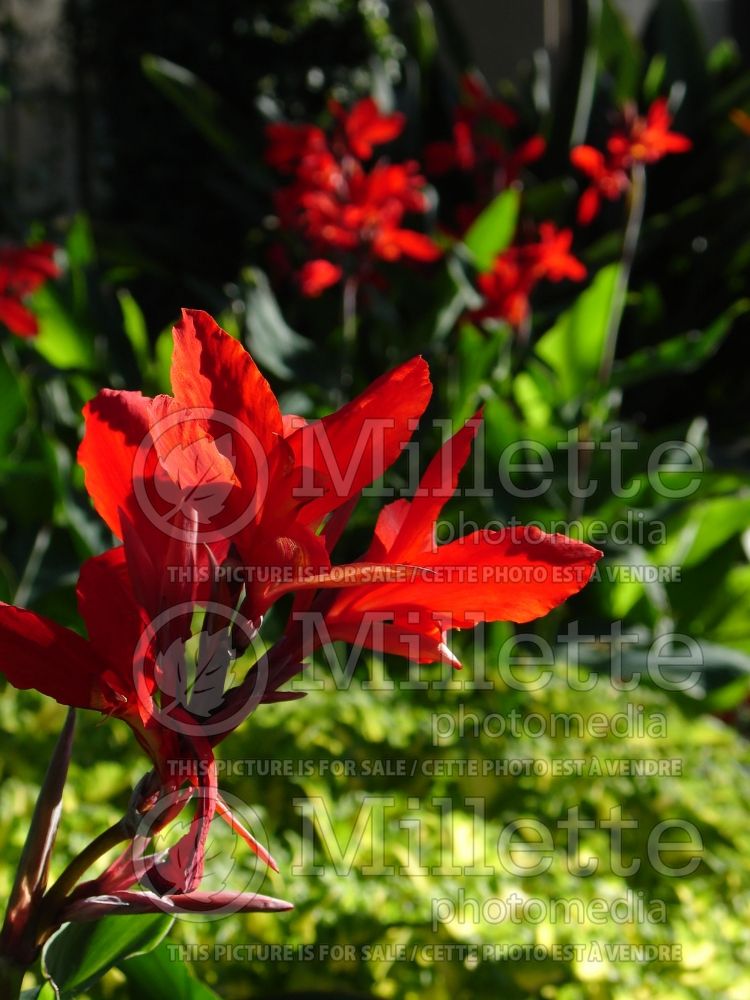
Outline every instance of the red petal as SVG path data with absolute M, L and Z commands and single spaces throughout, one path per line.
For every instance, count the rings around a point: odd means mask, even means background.
M 446 658 L 441 646 L 443 633 L 450 628 L 472 627 L 479 621 L 510 621 L 521 623 L 541 617 L 581 589 L 589 581 L 600 552 L 588 545 L 557 535 L 548 535 L 535 528 L 510 527 L 502 532 L 480 531 L 422 556 L 419 567 L 405 567 L 404 582 L 343 590 L 325 616 L 332 639 L 340 638 L 371 646 L 380 638 L 377 630 L 360 632 L 362 622 L 376 613 L 393 622 L 388 641 L 402 647 L 402 652 L 426 663 Z M 415 649 L 409 650 L 409 636 L 418 638 Z
M 0 603 L 0 669 L 14 687 L 24 690 L 35 689 L 64 705 L 82 708 L 106 709 L 107 705 L 100 678 L 102 666 L 91 647 L 81 636 L 33 612 Z
M 577 220 L 579 224 L 585 226 L 590 224 L 599 213 L 601 202 L 601 197 L 597 188 L 593 187 L 588 187 L 582 194 L 579 200 L 577 211 Z
M 365 98 L 355 104 L 344 123 L 347 140 L 354 155 L 363 160 L 369 159 L 373 153 L 373 147 L 389 142 L 398 137 L 403 130 L 405 119 L 403 115 L 399 113 L 388 115 L 381 114 L 375 101 L 371 98 Z
M 141 520 L 142 512 L 137 508 L 133 483 L 133 467 L 140 448 L 149 448 L 150 400 L 139 393 L 104 389 L 84 407 L 85 431 L 78 453 L 78 461 L 84 470 L 86 487 L 97 511 L 118 538 L 123 538 L 121 511 L 125 511 L 135 520 Z
M 303 294 L 309 297 L 318 297 L 323 291 L 341 281 L 343 273 L 342 268 L 326 260 L 318 259 L 306 263 L 302 268 L 299 275 L 300 287 Z
M 445 443 L 432 460 L 420 482 L 415 498 L 409 503 L 396 532 L 376 528 L 376 533 L 382 541 L 390 533 L 394 540 L 388 551 L 388 561 L 409 563 L 431 550 L 435 545 L 434 534 L 435 524 L 444 506 L 455 492 L 460 472 L 467 462 L 480 420 L 476 416 Z M 388 507 L 381 514 L 377 524 L 384 515 Z
M 412 230 L 404 229 L 383 229 L 377 235 L 373 245 L 375 254 L 386 260 L 396 260 L 402 256 L 406 256 L 419 261 L 428 262 L 436 261 L 442 256 L 442 252 L 432 239 L 425 235 Z
M 35 315 L 17 299 L 3 294 L 0 298 L 0 322 L 4 323 L 10 332 L 20 337 L 32 337 L 38 333 L 38 324 Z
M 139 610 L 134 599 L 127 570 L 124 547 L 119 546 L 86 561 L 81 568 L 77 587 L 78 609 L 86 624 L 90 641 L 98 653 L 109 658 L 122 657 L 132 664 L 132 655 L 142 634 L 142 622 Z
M 197 310 L 183 310 L 183 318 L 174 328 L 174 349 L 171 372 L 172 386 L 175 397 L 186 406 L 214 408 L 240 421 L 257 439 L 266 455 L 270 452 L 282 430 L 281 414 L 275 395 L 248 353 L 239 342 L 223 331 L 208 313 Z M 247 465 L 241 466 L 238 458 L 238 472 L 246 471 Z M 249 490 L 252 484 L 243 480 L 243 486 Z
M 310 524 L 317 524 L 322 518 L 379 477 L 395 460 L 412 435 L 417 421 L 427 406 L 431 393 L 428 367 L 422 358 L 415 358 L 376 380 L 366 391 L 335 413 L 298 430 L 285 440 L 293 452 L 296 469 L 294 482 L 289 485 L 298 503 L 304 504 L 301 516 Z
M 594 179 L 598 178 L 605 171 L 605 158 L 602 152 L 588 145 L 581 145 L 576 147 L 571 151 L 570 158 L 572 165 Z

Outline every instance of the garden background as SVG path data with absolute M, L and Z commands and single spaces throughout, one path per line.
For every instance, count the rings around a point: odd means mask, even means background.
M 178 922 L 170 935 L 207 991 L 169 979 L 182 964 L 164 943 L 151 957 L 123 962 L 85 995 L 95 998 L 205 996 L 343 995 L 406 998 L 742 998 L 750 995 L 750 787 L 747 700 L 750 686 L 750 369 L 747 364 L 750 257 L 750 77 L 743 49 L 749 38 L 743 6 L 697 10 L 684 0 L 618 6 L 608 0 L 491 5 L 483 32 L 481 12 L 442 0 L 230 0 L 221 4 L 70 1 L 59 10 L 18 1 L 4 4 L 0 90 L 0 210 L 4 239 L 56 242 L 63 273 L 32 296 L 40 334 L 25 340 L 0 332 L 0 597 L 79 628 L 73 591 L 79 562 L 110 543 L 86 498 L 75 459 L 83 404 L 103 385 L 169 392 L 169 329 L 183 306 L 207 309 L 247 345 L 289 411 L 314 419 L 399 362 L 421 352 L 430 360 L 436 392 L 428 416 L 456 426 L 484 407 L 483 476 L 491 494 L 454 501 L 448 520 L 573 522 L 606 553 L 597 578 L 583 594 L 535 626 L 524 647 L 533 677 L 540 642 L 556 651 L 549 684 L 507 684 L 514 626 L 488 626 L 480 664 L 469 636 L 455 636 L 462 672 L 364 658 L 351 678 L 320 661 L 302 701 L 263 707 L 223 747 L 222 787 L 255 810 L 282 870 L 263 889 L 295 902 L 293 913 Z M 305 242 L 278 224 L 274 194 L 286 182 L 267 160 L 266 125 L 281 121 L 330 123 L 329 97 L 348 107 L 365 95 L 405 115 L 405 129 L 386 149 L 391 160 L 427 163 L 429 146 L 449 140 L 465 76 L 478 62 L 489 89 L 516 112 L 503 140 L 511 150 L 540 135 L 546 148 L 490 196 L 470 226 L 457 223 L 473 175 L 428 173 L 428 206 L 417 224 L 442 246 L 440 261 L 383 263 L 379 280 L 359 289 L 355 325 L 342 313 L 341 288 L 309 298 L 299 284 Z M 587 180 L 569 161 L 572 146 L 604 144 L 612 110 L 634 101 L 643 112 L 661 95 L 669 98 L 675 129 L 690 138 L 693 149 L 648 167 L 643 218 L 634 244 L 627 234 L 628 199 L 606 201 L 592 225 L 579 225 L 575 207 Z M 0 896 L 7 897 L 44 767 L 65 716 L 60 705 L 0 684 Z M 81 713 L 57 864 L 119 816 L 145 766 L 125 726 Z M 586 267 L 586 280 L 540 283 L 522 324 L 479 316 L 478 275 L 517 238 L 548 220 L 573 231 L 573 251 Z M 629 898 L 664 901 L 665 920 L 497 922 L 486 912 L 434 923 L 435 900 L 459 901 L 461 892 L 481 902 L 521 893 L 543 901 Z M 625 857 L 644 856 L 643 833 L 676 816 L 701 831 L 700 865 L 684 878 L 662 876 L 646 863 L 630 876 L 613 871 L 601 822 L 618 806 L 639 825 L 623 832 Z M 555 832 L 555 861 L 545 873 L 521 879 L 500 868 L 459 879 L 445 856 L 465 857 L 520 816 L 536 818 Z M 447 951 L 430 960 L 427 944 L 589 944 L 680 944 L 678 960 L 475 960 Z M 317 870 L 303 851 L 305 801 L 322 803 L 341 846 L 346 845 L 369 795 L 385 800 L 384 855 L 372 862 L 366 837 L 343 863 L 318 844 Z M 672 635 L 689 636 L 701 654 L 698 682 L 670 690 L 648 678 L 649 650 Z M 552 733 L 553 715 L 664 718 L 664 732 L 631 724 L 625 736 Z M 554 769 L 551 761 L 681 761 L 669 775 L 596 777 Z M 602 861 L 592 876 L 573 875 L 559 819 L 575 806 L 594 825 L 582 833 L 581 853 Z M 316 945 L 311 961 L 218 956 L 215 945 Z M 536 773 L 469 775 L 422 761 L 541 761 Z M 592 445 L 587 477 L 601 483 L 585 501 L 570 496 L 566 466 L 571 446 Z M 214 857 L 232 858 L 222 877 L 241 883 L 250 860 L 217 832 Z M 612 433 L 638 446 L 623 450 L 625 497 L 609 489 Z M 497 733 L 496 717 L 546 718 L 545 735 Z M 656 489 L 648 458 L 666 442 L 688 442 L 692 451 L 661 449 L 674 464 Z M 558 641 L 572 621 L 597 639 L 569 664 L 570 646 Z M 409 870 L 407 829 L 418 817 L 426 874 Z M 374 507 L 359 509 L 349 558 L 365 547 Z M 540 442 L 556 459 L 542 478 L 534 448 L 515 451 L 517 441 Z M 319 946 L 390 946 L 370 961 Z M 247 761 L 288 761 L 287 774 L 255 773 Z M 418 946 L 416 961 L 390 959 L 395 945 Z M 633 640 L 612 650 L 609 639 L 617 622 Z M 442 426 L 424 422 L 425 445 L 438 445 Z M 403 463 L 386 480 L 398 490 L 409 480 Z M 632 569 L 667 567 L 643 583 Z M 355 775 L 340 774 L 340 760 L 358 762 Z M 616 652 L 622 683 L 610 678 Z

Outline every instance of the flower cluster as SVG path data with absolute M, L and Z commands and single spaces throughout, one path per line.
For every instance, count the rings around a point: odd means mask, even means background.
M 54 258 L 55 247 L 48 243 L 39 243 L 29 247 L 17 246 L 0 247 L 0 320 L 13 334 L 23 337 L 32 337 L 38 333 L 38 324 L 35 316 L 25 303 L 25 299 L 49 280 L 58 277 L 60 272 Z
M 477 532 L 446 545 L 436 545 L 436 523 L 469 456 L 479 417 L 460 429 L 429 464 L 413 500 L 399 499 L 382 509 L 368 549 L 357 562 L 335 566 L 331 554 L 362 492 L 397 459 L 431 398 L 427 364 L 418 357 L 389 372 L 343 408 L 314 423 L 281 413 L 276 397 L 247 352 L 204 312 L 186 311 L 174 330 L 171 396 L 146 397 L 137 392 L 103 390 L 85 407 L 85 432 L 78 455 L 95 508 L 121 543 L 82 565 L 77 601 L 87 638 L 29 610 L 0 605 L 0 665 L 5 676 L 16 688 L 33 688 L 68 706 L 98 711 L 127 724 L 154 766 L 137 788 L 118 834 L 125 851 L 98 876 L 52 888 L 34 913 L 35 899 L 13 911 L 14 933 L 34 923 L 42 936 L 62 921 L 162 909 L 206 910 L 225 904 L 225 895 L 200 892 L 209 826 L 217 816 L 244 838 L 264 866 L 276 867 L 272 858 L 225 801 L 217 785 L 214 748 L 261 704 L 301 696 L 283 688 L 320 644 L 338 639 L 427 663 L 458 663 L 447 643 L 449 630 L 473 626 L 479 620 L 525 622 L 543 615 L 587 584 L 600 553 L 588 545 L 535 529 Z M 288 592 L 295 595 L 282 636 L 267 650 L 261 636 L 265 612 Z M 192 800 L 195 808 L 187 830 L 167 852 L 148 853 L 153 837 L 177 818 Z M 235 906 L 247 910 L 281 909 L 289 904 L 257 894 L 238 895 Z
M 600 211 L 602 199 L 616 201 L 629 189 L 634 166 L 653 164 L 669 154 L 688 152 L 692 146 L 690 139 L 679 133 L 671 131 L 672 119 L 666 99 L 660 98 L 652 103 L 645 116 L 640 116 L 634 105 L 627 105 L 623 111 L 621 120 L 610 135 L 604 152 L 589 145 L 579 145 L 571 151 L 571 163 L 586 176 L 589 182 L 578 203 L 578 222 L 583 225 L 590 224 Z
M 275 193 L 275 205 L 283 227 L 301 234 L 314 257 L 303 266 L 299 281 L 304 295 L 316 296 L 349 275 L 363 281 L 371 278 L 377 261 L 393 262 L 402 258 L 423 262 L 436 261 L 442 253 L 437 245 L 427 236 L 406 225 L 406 215 L 426 213 L 425 182 L 415 161 L 395 164 L 380 160 L 369 166 L 376 148 L 399 137 L 405 123 L 401 114 L 383 115 L 372 98 L 361 99 L 348 113 L 337 103 L 330 105 L 335 124 L 329 135 L 314 125 L 271 124 L 267 128 L 267 162 L 278 171 L 290 176 L 290 182 Z
M 425 163 L 428 176 L 438 178 L 454 175 L 464 176 L 471 182 L 468 200 L 457 206 L 455 222 L 458 232 L 463 233 L 492 197 L 515 182 L 525 167 L 539 160 L 545 154 L 546 142 L 539 134 L 519 141 L 513 135 L 520 126 L 519 114 L 510 105 L 493 97 L 479 76 L 466 73 L 460 80 L 462 100 L 455 112 L 450 139 L 433 142 L 425 149 Z
M 497 256 L 491 269 L 477 278 L 478 287 L 485 300 L 482 306 L 471 314 L 475 321 L 490 319 L 503 320 L 515 328 L 519 328 L 528 320 L 530 313 L 530 297 L 540 281 L 559 282 L 565 280 L 580 282 L 586 278 L 586 266 L 571 253 L 573 234 L 571 229 L 558 230 L 553 223 L 542 223 L 539 228 L 538 239 L 515 244 Z

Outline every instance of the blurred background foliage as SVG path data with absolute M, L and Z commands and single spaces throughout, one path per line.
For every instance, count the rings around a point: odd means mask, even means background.
M 88 506 L 75 460 L 82 404 L 102 385 L 168 392 L 169 325 L 182 305 L 209 309 L 252 350 L 289 411 L 315 417 L 340 402 L 342 369 L 358 390 L 400 359 L 424 352 L 437 390 L 428 416 L 461 423 L 483 404 L 486 496 L 454 501 L 449 519 L 579 522 L 578 533 L 606 550 L 599 581 L 533 630 L 554 646 L 569 620 L 604 638 L 617 620 L 637 639 L 622 654 L 626 677 L 645 670 L 650 646 L 660 635 L 682 632 L 701 643 L 700 683 L 686 692 L 662 690 L 644 680 L 628 691 L 610 680 L 607 642 L 593 646 L 584 665 L 597 683 L 582 693 L 567 684 L 565 649 L 557 645 L 555 679 L 542 690 L 512 690 L 495 667 L 508 653 L 511 627 L 487 629 L 488 690 L 476 678 L 471 637 L 455 637 L 465 671 L 425 690 L 405 687 L 406 665 L 388 661 L 382 669 L 395 687 L 368 686 L 367 659 L 343 692 L 328 681 L 299 702 L 265 708 L 221 747 L 225 759 L 329 762 L 310 777 L 225 775 L 222 787 L 256 809 L 282 869 L 263 889 L 295 901 L 293 914 L 178 923 L 168 940 L 187 943 L 371 944 L 616 942 L 683 945 L 675 963 L 601 962 L 194 962 L 194 973 L 222 997 L 279 996 L 296 990 L 385 997 L 742 998 L 750 994 L 747 696 L 750 689 L 750 454 L 747 279 L 750 268 L 749 132 L 738 112 L 750 112 L 750 73 L 731 39 L 709 49 L 685 0 L 658 0 L 640 38 L 609 0 L 567 3 L 568 35 L 553 63 L 541 51 L 512 81 L 489 81 L 517 110 L 527 132 L 545 135 L 548 151 L 470 233 L 429 270 L 388 268 L 388 289 L 372 287 L 363 299 L 354 356 L 347 355 L 337 294 L 309 301 L 273 262 L 286 238 L 273 219 L 274 176 L 262 161 L 267 122 L 320 120 L 331 95 L 346 104 L 367 93 L 407 115 L 407 128 L 389 154 L 421 159 L 426 144 L 449 134 L 460 74 L 472 67 L 471 47 L 446 0 L 229 0 L 225 3 L 123 4 L 68 0 L 65 21 L 80 153 L 74 173 L 77 213 L 55 200 L 30 215 L 14 197 L 13 147 L 4 150 L 2 216 L 9 237 L 52 237 L 64 248 L 65 276 L 34 295 L 41 335 L 25 343 L 3 334 L 0 358 L 0 597 L 78 627 L 73 590 L 80 562 L 111 542 Z M 571 144 L 605 141 L 611 108 L 631 99 L 644 109 L 658 94 L 669 94 L 694 151 L 649 168 L 645 218 L 625 297 L 618 301 L 625 209 L 614 202 L 587 231 L 576 228 L 575 251 L 589 268 L 587 286 L 551 285 L 534 297 L 532 326 L 524 343 L 506 326 L 469 323 L 478 262 L 508 245 L 517 218 L 573 226 L 580 179 L 568 164 Z M 701 865 L 689 878 L 665 878 L 646 865 L 628 879 L 610 871 L 601 828 L 582 833 L 582 853 L 602 858 L 598 872 L 587 879 L 569 874 L 563 838 L 555 836 L 555 861 L 546 874 L 520 880 L 502 872 L 459 879 L 443 870 L 446 835 L 436 798 L 454 803 L 453 844 L 487 841 L 490 858 L 501 827 L 523 815 L 554 827 L 571 806 L 600 821 L 616 806 L 640 824 L 622 853 L 643 856 L 643 831 L 672 816 L 695 822 L 705 842 Z M 0 895 L 7 896 L 40 776 L 63 717 L 60 707 L 6 687 L 0 700 Z M 60 865 L 120 814 L 144 764 L 123 726 L 82 718 L 58 859 Z M 419 799 L 424 860 L 436 875 L 369 873 L 364 845 L 349 874 L 291 871 L 302 861 L 300 799 L 323 801 L 343 845 L 369 793 L 391 797 L 384 863 L 404 865 L 404 830 Z M 431 900 L 459 898 L 460 891 L 481 901 L 520 892 L 545 899 L 617 898 L 629 890 L 666 903 L 666 921 L 595 925 L 448 922 L 433 930 Z M 533 713 L 620 713 L 629 705 L 667 720 L 659 737 L 489 737 L 486 732 L 433 740 L 433 715 Z M 429 777 L 411 762 L 572 758 L 682 760 L 682 774 L 670 777 Z M 122 964 L 87 994 L 93 997 L 210 996 L 170 982 L 164 944 L 149 956 Z M 648 477 L 648 455 L 666 442 L 689 441 L 705 470 L 693 492 L 689 465 L 664 475 L 669 497 Z M 510 468 L 509 446 L 526 439 L 547 445 L 554 457 L 553 488 L 533 497 L 540 472 Z M 594 445 L 588 474 L 601 484 L 583 504 L 568 493 L 567 451 Z M 407 760 L 405 777 L 333 776 L 331 764 L 339 760 Z M 623 452 L 626 499 L 611 495 L 609 453 L 599 446 L 618 434 L 638 446 Z M 346 557 L 365 547 L 376 505 L 367 500 L 356 514 Z M 250 860 L 217 833 L 216 855 L 232 857 L 231 885 L 250 877 Z M 431 194 L 431 224 L 447 219 L 459 192 L 438 184 Z M 644 566 L 679 568 L 679 578 L 639 584 L 626 570 Z M 3 26 L 8 67 L 24 38 L 9 17 Z M 431 455 L 442 434 L 425 420 L 420 454 Z M 612 371 L 602 368 L 608 340 L 620 324 Z M 14 73 L 4 72 L 4 101 L 13 106 Z M 407 484 L 403 462 L 389 474 L 388 486 Z M 472 822 L 474 797 L 486 800 L 484 822 Z M 514 482 L 516 491 L 499 486 L 499 470 Z M 624 539 L 608 529 L 631 520 Z

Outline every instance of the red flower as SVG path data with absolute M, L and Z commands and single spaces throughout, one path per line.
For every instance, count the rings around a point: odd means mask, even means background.
M 628 105 L 624 110 L 621 122 L 608 139 L 605 153 L 589 145 L 576 146 L 571 152 L 571 163 L 589 178 L 590 183 L 581 196 L 578 206 L 578 222 L 583 225 L 589 224 L 599 213 L 602 199 L 617 201 L 630 186 L 632 169 L 636 164 L 651 165 L 669 154 L 687 152 L 692 148 L 691 140 L 682 134 L 670 131 L 672 120 L 666 99 L 660 98 L 653 102 L 645 117 L 638 116 L 633 105 Z
M 49 280 L 59 277 L 60 271 L 54 260 L 55 247 L 48 243 L 40 243 L 29 247 L 8 247 L 0 248 L 0 322 L 4 323 L 12 333 L 24 337 L 30 337 L 38 334 L 38 323 L 32 311 L 25 306 L 23 300 Z
M 185 905 L 206 908 L 211 899 L 195 892 L 202 874 L 209 826 L 217 812 L 268 865 L 274 861 L 231 812 L 218 792 L 213 748 L 260 703 L 297 696 L 278 689 L 301 668 L 309 648 L 300 636 L 299 615 L 324 613 L 331 636 L 403 654 L 424 662 L 450 657 L 444 642 L 448 629 L 474 624 L 475 616 L 524 622 L 547 612 L 588 582 L 598 551 L 537 530 L 477 533 L 450 545 L 434 547 L 434 527 L 445 499 L 453 492 L 473 438 L 474 426 L 462 429 L 429 466 L 414 500 L 389 504 L 378 519 L 374 541 L 360 563 L 332 567 L 331 554 L 361 492 L 395 461 L 428 403 L 431 390 L 426 364 L 418 357 L 382 377 L 348 405 L 315 423 L 281 415 L 276 398 L 248 354 L 205 313 L 187 310 L 173 332 L 172 397 L 104 390 L 86 408 L 86 429 L 79 456 L 94 505 L 123 545 L 84 563 L 79 580 L 77 605 L 88 632 L 87 639 L 32 612 L 0 604 L 0 660 L 4 674 L 17 688 L 34 688 L 66 705 L 97 710 L 126 721 L 155 766 L 134 797 L 137 817 L 158 816 L 148 834 L 100 875 L 67 895 L 59 919 L 84 919 L 102 912 L 104 895 L 123 912 L 154 909 L 157 896 L 185 895 Z M 281 641 L 260 656 L 240 683 L 232 688 L 228 666 L 254 639 L 266 610 L 287 592 L 295 592 L 294 610 Z M 142 856 L 144 840 L 171 822 L 193 796 L 199 799 L 187 833 L 161 858 Z M 554 276 L 570 272 L 565 236 L 548 227 L 532 256 L 538 272 Z M 184 661 L 196 612 L 203 617 L 197 661 L 191 673 Z M 383 635 L 363 640 L 361 624 L 373 615 L 382 619 Z M 245 908 L 273 908 L 284 904 L 255 897 L 242 901 Z M 129 893 L 138 880 L 156 893 Z
M 233 545 L 244 565 L 269 570 L 247 581 L 246 617 L 257 621 L 269 605 L 275 580 L 313 566 L 317 573 L 330 567 L 329 556 L 318 534 L 322 520 L 386 471 L 408 440 L 431 395 L 427 367 L 420 358 L 398 367 L 336 413 L 314 424 L 283 419 L 275 396 L 247 352 L 204 312 L 186 310 L 176 328 L 172 367 L 173 397 L 145 398 L 138 393 L 104 390 L 85 408 L 86 432 L 78 454 L 95 507 L 117 537 L 124 539 L 135 579 L 157 581 L 151 588 L 157 595 L 143 601 L 154 613 L 168 584 L 163 568 L 176 562 L 169 550 L 185 533 L 185 524 L 194 524 L 200 543 L 196 559 L 206 565 L 206 550 L 220 566 Z M 128 523 L 135 525 L 131 545 L 126 536 Z M 133 469 L 143 469 L 134 480 Z
M 506 320 L 511 326 L 518 328 L 526 321 L 530 312 L 530 298 L 537 284 L 543 280 L 558 282 L 563 280 L 582 281 L 586 275 L 586 267 L 570 252 L 574 235 L 571 230 L 559 230 L 550 222 L 539 225 L 539 241 L 513 245 L 497 256 L 490 271 L 478 276 L 478 287 L 485 299 L 485 304 L 471 315 L 476 321 L 489 318 Z
M 412 501 L 399 500 L 385 507 L 377 520 L 373 541 L 363 559 L 375 581 L 379 565 L 400 571 L 396 582 L 371 583 L 338 591 L 324 613 L 329 637 L 382 650 L 420 662 L 446 661 L 460 666 L 445 642 L 450 629 L 472 628 L 480 621 L 526 622 L 542 616 L 582 588 L 589 581 L 600 552 L 590 546 L 532 528 L 513 527 L 502 531 L 480 531 L 445 545 L 436 545 L 436 524 L 445 503 L 456 489 L 459 473 L 467 461 L 479 421 L 475 418 L 447 442 L 429 466 Z
M 308 297 L 317 297 L 324 291 L 341 280 L 343 272 L 341 267 L 323 259 L 309 261 L 301 268 L 299 277 L 300 287 L 304 295 Z
M 386 115 L 381 114 L 375 101 L 369 97 L 358 101 L 348 113 L 338 102 L 332 101 L 329 106 L 341 129 L 349 150 L 353 156 L 361 160 L 369 160 L 373 155 L 374 147 L 388 143 L 399 137 L 404 128 L 405 118 L 401 113 Z
M 293 174 L 293 182 L 275 193 L 276 208 L 284 227 L 301 235 L 314 255 L 300 272 L 300 287 L 304 295 L 316 296 L 348 274 L 355 274 L 361 279 L 369 278 L 377 260 L 393 261 L 403 257 L 424 262 L 437 260 L 442 253 L 430 238 L 405 226 L 406 215 L 425 213 L 427 206 L 423 190 L 425 182 L 416 163 L 390 164 L 379 162 L 367 170 L 361 161 L 371 159 L 374 147 L 397 137 L 403 129 L 403 115 L 381 115 L 374 101 L 365 98 L 348 113 L 335 102 L 331 106 L 338 125 L 328 140 L 320 129 L 310 126 L 268 126 L 268 162 Z
M 462 102 L 456 110 L 450 139 L 431 143 L 425 150 L 425 164 L 428 175 L 438 178 L 453 172 L 467 175 L 472 185 L 471 201 L 456 206 L 454 221 L 462 233 L 497 193 L 514 182 L 525 167 L 541 158 L 546 150 L 546 141 L 538 134 L 520 142 L 511 138 L 508 133 L 519 125 L 518 115 L 510 106 L 492 97 L 482 80 L 475 75 L 467 74 L 462 79 Z
M 155 684 L 157 646 L 143 641 L 149 626 L 149 615 L 137 602 L 129 579 L 124 548 L 116 548 L 87 561 L 82 567 L 77 588 L 79 612 L 88 629 L 88 640 L 31 611 L 0 604 L 0 648 L 5 677 L 18 689 L 35 689 L 65 705 L 95 710 L 123 720 L 132 728 L 141 746 L 153 761 L 163 794 L 169 794 L 186 781 L 173 766 L 182 759 L 212 762 L 211 747 L 163 726 L 149 709 Z M 208 785 L 212 792 L 201 799 L 201 807 L 190 836 L 194 848 L 179 881 L 171 889 L 179 892 L 194 889 L 202 876 L 203 856 L 201 850 L 215 806 L 215 775 Z M 205 767 L 192 769 L 193 781 L 208 771 Z M 143 650 L 143 660 L 135 659 L 138 648 Z

